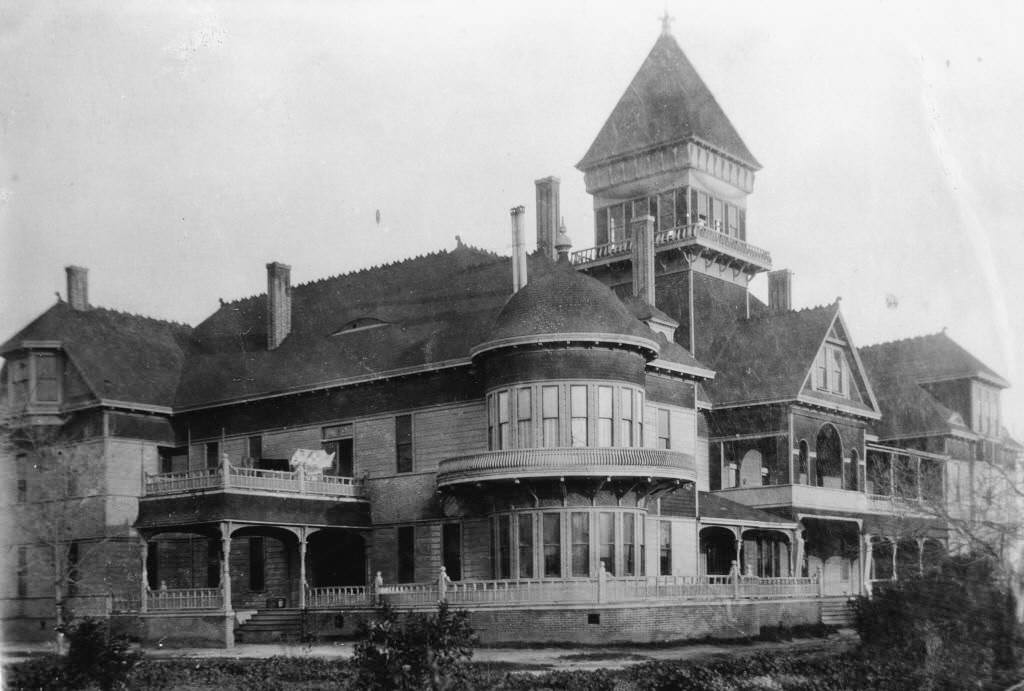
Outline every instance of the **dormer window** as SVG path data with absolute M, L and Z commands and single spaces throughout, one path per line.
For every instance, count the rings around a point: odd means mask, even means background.
M 56 353 L 34 353 L 36 382 L 35 393 L 35 401 L 40 402 L 57 402 L 59 398 L 59 379 Z
M 60 363 L 58 352 L 42 351 L 34 351 L 25 356 L 10 361 L 10 387 L 9 391 L 11 406 L 13 410 L 34 404 L 43 403 L 58 403 L 61 398 Z
M 332 334 L 332 337 L 379 327 L 387 326 L 390 323 L 374 317 L 361 317 L 348 322 Z
M 849 396 L 848 375 L 849 370 L 843 348 L 837 344 L 826 343 L 817 355 L 813 371 L 813 386 L 817 390 L 845 397 Z

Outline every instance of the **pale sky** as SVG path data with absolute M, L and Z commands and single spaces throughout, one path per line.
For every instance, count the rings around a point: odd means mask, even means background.
M 591 202 L 575 167 L 657 38 L 665 7 L 675 17 L 672 31 L 762 166 L 748 208 L 748 241 L 771 252 L 775 267 L 795 270 L 794 298 L 798 308 L 843 298 L 842 309 L 857 346 L 947 329 L 952 337 L 1019 386 L 1004 394 L 1004 422 L 1024 437 L 1024 278 L 1024 136 L 1023 2 L 866 1 L 857 3 L 646 0 L 628 3 L 566 1 L 487 4 L 464 2 L 47 2 L 6 0 L 0 9 L 0 338 L 6 338 L 53 303 L 68 263 L 88 266 L 92 304 L 196 324 L 216 309 L 218 298 L 233 299 L 265 291 L 265 262 L 284 261 L 297 283 L 453 246 L 455 239 L 508 254 L 508 208 L 525 203 L 532 238 L 535 178 L 560 176 L 565 223 L 577 249 L 593 244 Z M 763 296 L 766 279 L 758 277 L 753 290 Z

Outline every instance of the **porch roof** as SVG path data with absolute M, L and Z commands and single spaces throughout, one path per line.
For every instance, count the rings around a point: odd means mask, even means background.
M 703 521 L 716 519 L 755 524 L 773 524 L 788 527 L 795 526 L 795 521 L 739 503 L 712 493 L 703 491 L 699 493 L 698 518 Z

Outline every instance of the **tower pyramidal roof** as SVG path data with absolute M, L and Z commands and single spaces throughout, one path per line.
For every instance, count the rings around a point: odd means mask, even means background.
M 576 168 L 584 170 L 611 159 L 678 142 L 693 140 L 699 141 L 756 170 L 761 167 L 740 137 L 711 92 L 666 27 L 587 152 Z

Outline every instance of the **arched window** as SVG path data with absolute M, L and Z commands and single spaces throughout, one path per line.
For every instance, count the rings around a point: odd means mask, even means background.
M 800 440 L 799 445 L 798 468 L 797 484 L 811 484 L 808 474 L 808 462 L 809 454 L 807 440 Z
M 824 424 L 819 431 L 816 442 L 816 457 L 814 479 L 813 484 L 820 487 L 842 488 L 842 444 L 838 432 L 832 424 Z

